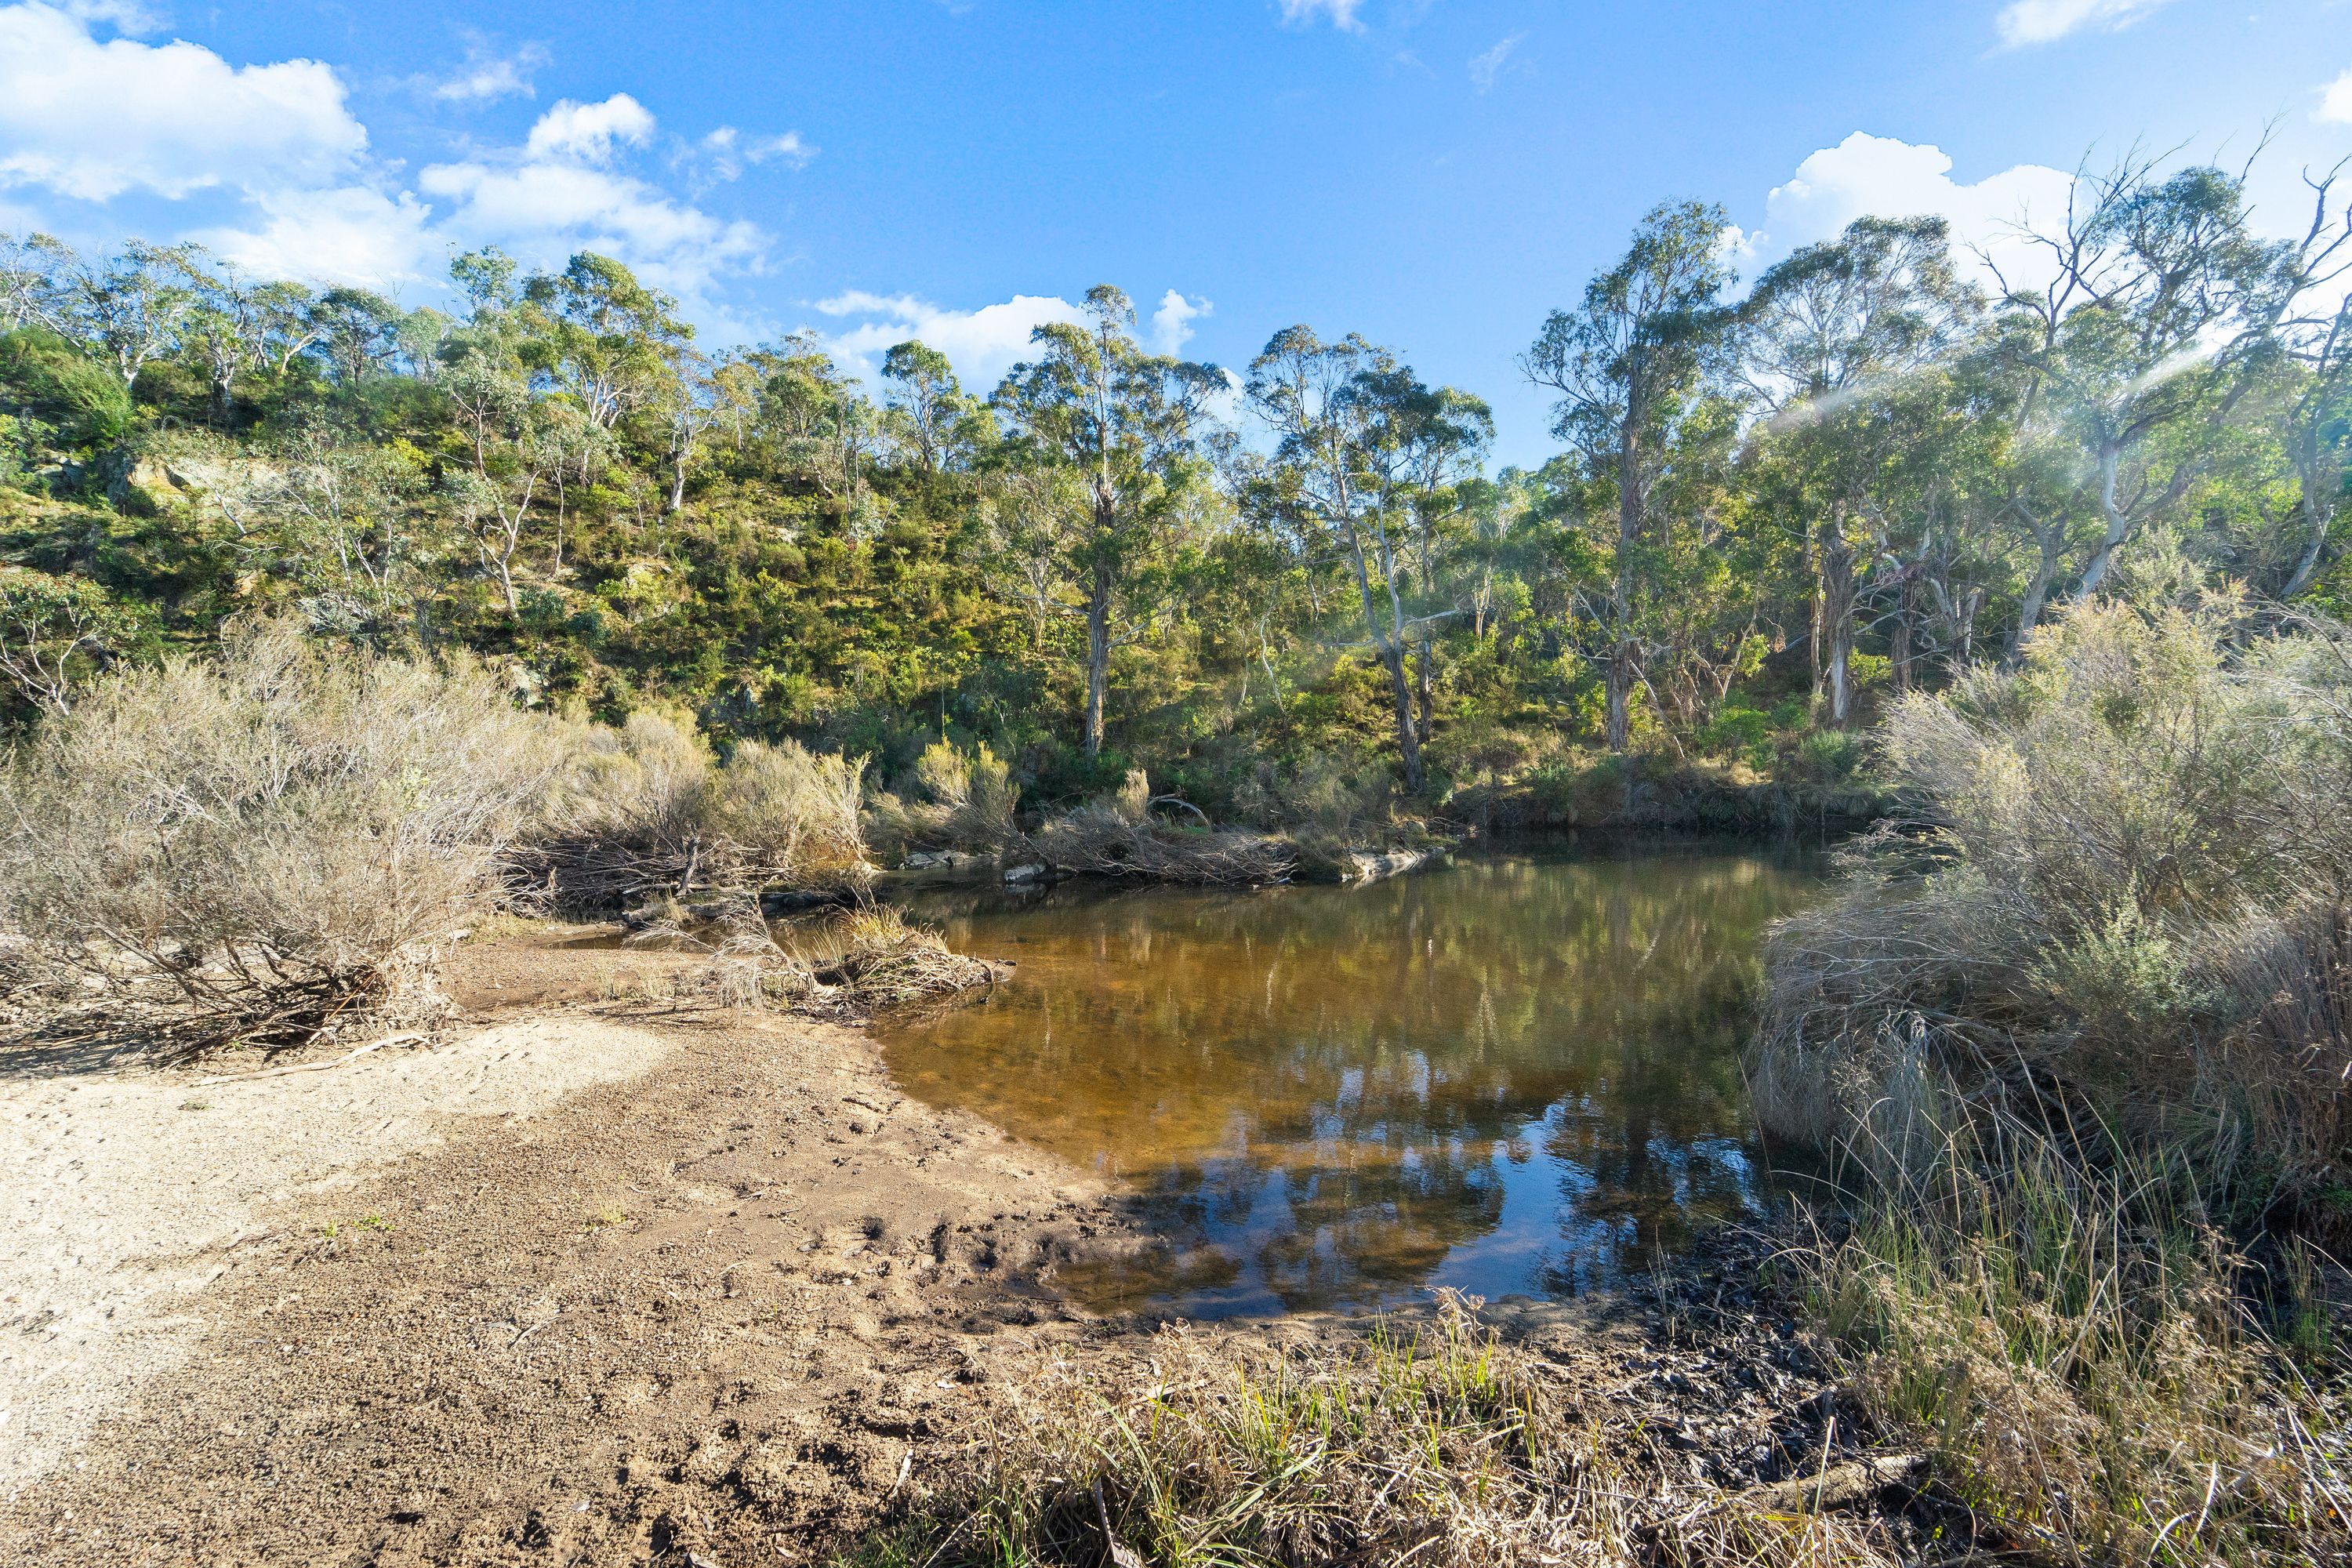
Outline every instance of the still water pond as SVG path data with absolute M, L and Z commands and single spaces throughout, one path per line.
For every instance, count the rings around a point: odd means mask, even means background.
M 1025 895 L 990 889 L 922 895 L 908 901 L 959 950 L 1017 963 L 988 1003 L 877 1030 L 898 1082 L 925 1100 L 964 1108 L 1126 1186 L 1152 1246 L 1064 1282 L 1097 1310 L 1149 1309 L 1196 1317 L 1385 1306 L 1443 1284 L 1486 1295 L 1576 1293 L 1672 1251 L 1706 1223 L 1758 1213 L 1771 1193 L 1743 1100 L 1738 1057 L 1750 1018 L 1762 926 L 1813 895 L 1819 873 L 1801 855 L 1687 851 L 1597 857 L 1486 855 L 1368 888 L 1286 888 L 1243 894 L 1069 884 Z

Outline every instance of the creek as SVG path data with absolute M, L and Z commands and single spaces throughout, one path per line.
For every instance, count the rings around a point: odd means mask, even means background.
M 984 1003 L 875 1025 L 887 1061 L 902 1088 L 929 1102 L 965 1109 L 1123 1186 L 1148 1246 L 1065 1271 L 1061 1285 L 1097 1311 L 1140 1310 L 1194 1318 L 1383 1308 L 1447 1285 L 1484 1296 L 1580 1294 L 1674 1253 L 1707 1227 L 1761 1215 L 1781 1188 L 1748 1114 L 1738 1058 L 1751 1023 L 1765 925 L 1817 895 L 1823 868 L 1818 851 L 1685 845 L 1458 856 L 1450 865 L 1367 887 L 1282 887 L 1244 893 L 1071 882 L 1040 889 L 951 888 L 913 891 L 899 900 L 958 950 L 1016 964 Z

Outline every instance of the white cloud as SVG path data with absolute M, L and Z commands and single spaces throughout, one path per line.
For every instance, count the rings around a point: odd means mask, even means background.
M 252 277 L 293 279 L 392 290 L 426 277 L 447 242 L 435 231 L 431 211 L 411 193 L 390 195 L 360 184 L 328 188 L 267 193 L 255 199 L 262 220 L 257 226 L 199 231 L 194 237 Z
M 136 191 L 179 202 L 206 193 L 213 199 L 190 205 L 183 232 L 207 244 L 250 273 L 394 289 L 435 274 L 450 248 L 496 242 L 528 265 L 555 266 L 583 247 L 616 256 L 653 283 L 699 303 L 718 279 L 761 267 L 771 242 L 756 225 L 715 215 L 644 178 L 630 157 L 655 142 L 655 115 L 625 92 L 597 102 L 560 101 L 540 117 L 520 146 L 474 150 L 464 160 L 427 166 L 410 179 L 367 157 L 368 133 L 346 108 L 344 86 L 330 66 L 304 60 L 234 67 L 209 49 L 182 41 L 154 46 L 120 37 L 100 43 L 82 18 L 47 4 L 0 4 L 0 197 L 14 186 L 102 202 Z M 744 142 L 730 131 L 706 145 L 731 159 L 801 163 L 816 151 L 793 133 Z M 478 97 L 529 89 L 519 73 L 535 56 L 527 51 L 483 67 L 461 95 Z
M 2036 247 L 2020 230 L 2053 225 L 2063 218 L 2074 177 L 2054 168 L 2023 163 L 1965 185 L 1951 179 L 1952 160 L 1938 148 L 1856 132 L 1834 147 L 1817 151 L 1802 161 L 1790 180 L 1769 193 L 1765 222 L 1756 233 L 1728 236 L 1735 260 L 1756 269 L 1808 244 L 1832 237 L 1859 216 L 1941 216 L 1950 223 L 1955 255 L 1989 287 L 1995 287 L 1990 271 L 1971 254 L 1980 249 L 2014 288 L 2042 282 L 2044 265 Z
M 527 139 L 526 153 L 535 159 L 601 163 L 610 160 L 620 144 L 641 146 L 651 137 L 656 120 L 632 95 L 618 93 L 600 102 L 584 104 L 568 99 L 560 100 L 535 122 Z
M 2348 68 L 2323 90 L 2321 103 L 2315 117 L 2322 121 L 2352 124 L 2352 68 Z
M 2120 31 L 2171 0 L 2013 0 L 1998 16 L 1996 25 L 2004 46 L 2017 47 L 2055 41 L 2089 26 Z
M 154 47 L 121 37 L 100 44 L 80 18 L 46 4 L 0 5 L 0 184 L 39 185 L 68 196 L 101 202 L 135 188 L 174 198 L 215 185 L 255 191 L 331 177 L 348 168 L 367 145 L 366 132 L 346 107 L 344 88 L 331 67 L 309 59 L 234 68 L 208 48 L 182 41 Z
M 1358 15 L 1361 8 L 1362 0 L 1279 0 L 1283 22 L 1292 25 L 1311 25 L 1318 15 L 1328 16 L 1335 26 L 1342 30 L 1362 31 L 1362 24 Z
M 478 38 L 469 47 L 465 62 L 449 76 L 424 84 L 432 98 L 452 102 L 488 102 L 512 96 L 535 97 L 533 73 L 550 60 L 547 51 L 538 45 L 526 45 L 509 56 L 493 53 Z
M 825 340 L 829 348 L 843 358 L 865 363 L 898 343 L 916 338 L 947 355 L 966 385 L 980 393 L 992 389 L 1013 365 L 1029 356 L 1032 329 L 1047 321 L 1079 322 L 1085 319 L 1078 309 L 1059 297 L 1014 296 L 1009 300 L 967 311 L 944 309 L 910 295 L 887 296 L 854 290 L 817 302 L 814 308 L 824 315 L 846 320 L 865 318 Z
M 1499 73 L 1513 52 L 1528 35 L 1522 32 L 1506 37 L 1490 48 L 1473 58 L 1468 63 L 1468 74 L 1477 90 L 1482 94 L 1491 89 Z
M 1151 317 L 1151 337 L 1153 345 L 1161 354 L 1173 355 L 1196 334 L 1190 323 L 1199 317 L 1213 313 L 1213 307 L 1206 299 L 1189 299 L 1171 288 L 1167 291 Z
M 804 167 L 818 154 L 819 149 L 806 141 L 795 130 L 753 142 L 745 146 L 744 156 L 754 164 L 778 160 L 794 169 Z
M 796 131 L 747 141 L 735 126 L 720 126 L 701 138 L 690 150 L 681 151 L 677 161 L 694 167 L 702 177 L 719 184 L 740 178 L 744 163 L 758 165 L 776 161 L 795 171 L 805 167 L 820 152 Z
M 81 22 L 107 25 L 124 34 L 137 36 L 158 30 L 163 25 L 163 17 L 157 9 L 136 0 L 64 0 L 59 8 Z

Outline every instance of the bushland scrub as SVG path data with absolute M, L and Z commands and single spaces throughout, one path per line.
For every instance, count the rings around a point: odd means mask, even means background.
M 758 915 L 758 896 L 779 888 L 835 893 L 861 887 L 867 871 L 855 763 L 747 741 L 721 765 L 692 730 L 657 712 L 635 714 L 619 730 L 529 711 L 468 657 L 436 665 L 352 650 L 272 621 L 236 628 L 215 658 L 179 657 L 95 679 L 71 708 L 52 708 L 9 758 L 0 826 L 0 973 L 16 1027 L 148 1039 L 165 1048 L 237 1041 L 274 1047 L 428 1022 L 446 1006 L 433 981 L 437 961 L 467 929 L 503 911 L 672 912 L 697 896 Z M 790 1001 L 908 994 L 975 977 L 927 935 L 872 911 L 842 924 L 851 938 L 819 962 L 743 947 L 772 973 L 764 993 Z
M 1861 1194 L 1853 1215 L 1795 1254 L 1804 1288 L 1879 1415 L 1928 1442 L 1948 1486 L 2036 1557 L 2068 1562 L 2297 1563 L 2341 1560 L 2352 1547 L 2342 1247 L 2352 1230 L 2352 637 L 2315 619 L 2265 626 L 2227 601 L 2200 612 L 2085 605 L 2036 637 L 2015 671 L 1986 670 L 1895 707 L 1882 742 L 1919 816 L 1853 849 L 1842 896 L 1780 926 L 1767 949 L 1771 994 L 1750 1068 L 1758 1111 L 1769 1129 L 1837 1149 Z
M 2252 212 L 2244 172 L 2132 157 L 2085 181 L 2047 241 L 2053 292 L 1988 297 L 1936 219 L 1865 217 L 1748 280 L 1725 262 L 1720 209 L 1669 201 L 1643 217 L 1619 259 L 1526 326 L 1522 374 L 1553 395 L 1554 452 L 1498 468 L 1484 388 L 1437 385 L 1339 321 L 1266 322 L 1251 363 L 1221 369 L 1158 353 L 1118 289 L 1092 289 L 1078 321 L 1044 324 L 998 385 L 967 387 L 935 345 L 894 344 L 867 376 L 814 335 L 709 353 L 678 301 L 594 252 L 538 272 L 491 248 L 456 257 L 437 304 L 242 276 L 198 246 L 129 244 L 98 256 L 39 235 L 0 241 L 0 722 L 22 721 L 99 671 L 206 645 L 226 621 L 261 609 L 395 654 L 466 647 L 521 694 L 616 725 L 649 708 L 685 714 L 722 756 L 742 741 L 867 761 L 872 782 L 924 808 L 929 748 L 997 758 L 1034 823 L 1117 797 L 1131 770 L 1224 828 L 1309 835 L 1347 816 L 1361 848 L 1429 821 L 1769 826 L 1823 795 L 1868 796 L 1855 737 L 1895 698 L 2014 654 L 2052 606 L 2095 590 L 2157 602 L 2233 582 L 2284 601 L 2340 602 L 2352 333 L 2329 286 L 2349 251 L 2340 184 L 2318 174 L 2294 211 Z M 1070 858 L 1139 867 L 1200 821 L 1172 805 L 1130 855 L 1098 816 L 1079 826 Z M 979 817 L 906 823 L 908 842 L 1000 833 L 1002 812 L 974 786 Z M 670 862 L 684 841 L 651 827 L 643 852 Z M 141 323 L 137 363 L 119 356 L 126 321 Z

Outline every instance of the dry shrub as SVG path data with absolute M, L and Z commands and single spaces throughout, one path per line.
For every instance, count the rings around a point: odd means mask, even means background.
M 2345 634 L 2315 623 L 2250 641 L 2226 618 L 2091 605 L 2043 633 L 2018 672 L 1973 674 L 1948 696 L 1907 698 L 1887 721 L 1885 749 L 1926 820 L 1857 846 L 1838 898 L 1777 928 L 1768 942 L 1769 996 L 1749 1072 L 1759 1114 L 1771 1129 L 1840 1151 L 1860 1181 L 1853 1230 L 1799 1257 L 1816 1302 L 1880 1415 L 1927 1437 L 1948 1484 L 2034 1552 L 2061 1561 L 2295 1563 L 2352 1557 L 2340 1397 L 2308 1383 L 2344 1378 L 2340 1363 L 2301 1368 L 2267 1337 L 2250 1302 L 2262 1282 L 2223 1240 L 2324 1213 L 2352 1169 L 2352 1000 L 2347 904 L 2352 890 L 2352 745 Z
M 1534 1354 L 1504 1342 L 1474 1317 L 1475 1303 L 1446 1293 L 1434 1320 L 1413 1327 L 1383 1321 L 1352 1344 L 1237 1351 L 1179 1325 L 1153 1340 L 1148 1371 L 1104 1381 L 1066 1364 L 1009 1393 L 961 1467 L 937 1479 L 890 1526 L 868 1532 L 844 1563 L 867 1568 L 1151 1564 L 1158 1568 L 1276 1563 L 1302 1568 L 1407 1562 L 1440 1568 L 1549 1563 L 1879 1564 L 1895 1561 L 1871 1521 L 1825 1514 L 1772 1514 L 1735 1492 L 1671 1481 L 1650 1431 L 1601 1399 L 1587 1400 Z
M 1978 672 L 1947 696 L 1912 696 L 1886 723 L 1886 753 L 1926 815 L 1925 837 L 1883 835 L 1853 856 L 1842 896 L 1779 927 L 1767 948 L 1771 987 L 1754 1070 L 1760 1112 L 1774 1130 L 1881 1157 L 1888 1141 L 1852 1134 L 1877 1121 L 1917 1051 L 1969 1100 L 2063 1123 L 2085 1137 L 2155 1138 L 2190 1153 L 2201 1180 L 2255 1206 L 2352 1183 L 2352 1105 L 2341 931 L 2352 875 L 2352 726 L 2343 722 L 2352 676 L 2343 632 L 2314 626 L 2232 654 L 2225 621 L 2094 605 L 2076 611 L 2037 640 L 2018 673 Z
M 500 898 L 500 860 L 541 795 L 560 755 L 545 723 L 516 710 L 491 679 L 470 665 L 446 669 L 325 650 L 283 625 L 244 629 L 212 665 L 186 658 L 100 680 L 72 710 L 51 713 L 11 762 L 0 851 L 0 924 L 22 934 L 24 963 L 127 1025 L 168 1002 L 198 1040 L 236 1036 L 276 1044 L 306 1039 L 336 1016 L 414 1012 L 432 1006 L 428 977 L 439 943 Z
M 861 885 L 869 870 L 859 820 L 861 761 L 810 752 L 794 742 L 739 743 L 722 767 L 690 725 L 662 713 L 643 710 L 616 730 L 582 724 L 572 729 L 572 762 L 527 844 L 513 856 L 520 878 L 566 907 L 594 910 L 709 892 L 734 894 L 776 888 L 836 888 Z
M 942 739 L 927 749 L 918 762 L 914 777 L 916 798 L 907 799 L 887 792 L 877 794 L 866 815 L 866 834 L 878 856 L 894 864 L 911 853 L 943 850 L 996 852 L 1021 841 L 1015 820 L 1019 792 L 1009 765 L 982 742 L 970 755 Z

